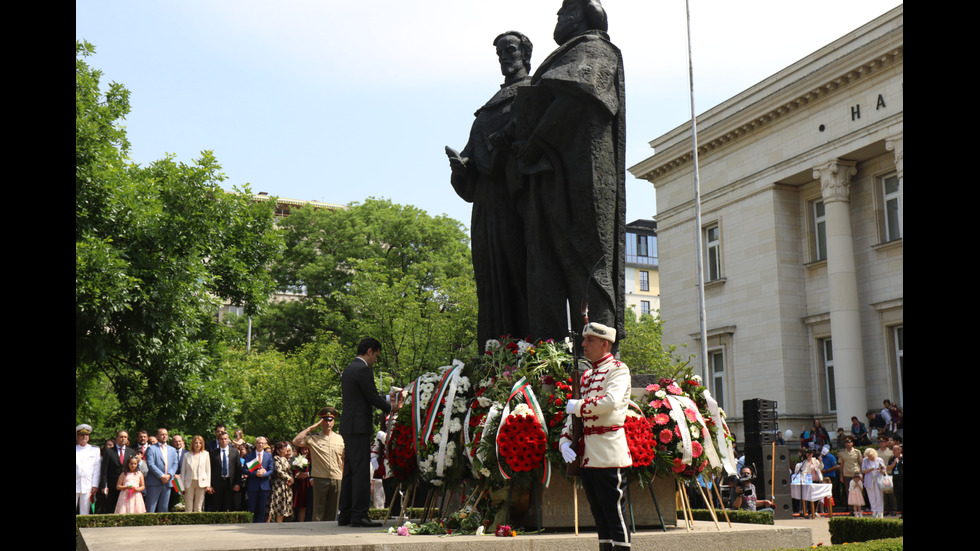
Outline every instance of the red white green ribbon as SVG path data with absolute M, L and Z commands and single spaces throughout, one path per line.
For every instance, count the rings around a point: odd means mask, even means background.
M 525 377 L 521 377 L 513 386 L 502 413 L 495 440 L 495 448 L 498 458 L 498 470 L 504 478 L 508 480 L 511 478 L 502 465 L 503 461 L 499 460 L 500 456 L 499 449 L 499 437 L 501 429 L 507 418 L 510 414 L 511 407 L 510 406 L 511 402 L 515 397 L 523 396 L 525 404 L 531 409 L 544 432 L 545 420 L 544 414 L 536 397 L 531 389 L 530 384 Z M 550 462 L 545 457 L 544 464 L 544 469 L 542 481 L 545 487 L 549 486 L 552 473 Z

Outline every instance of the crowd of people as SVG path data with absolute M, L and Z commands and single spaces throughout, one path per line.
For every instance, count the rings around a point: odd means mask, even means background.
M 101 448 L 89 444 L 92 428 L 85 423 L 76 427 L 76 514 L 125 514 L 182 510 L 188 512 L 217 511 L 251 511 L 255 522 L 336 520 L 344 460 L 344 439 L 332 429 L 338 410 L 328 407 L 320 411 L 321 421 L 299 433 L 292 442 L 282 441 L 272 444 L 263 436 L 255 437 L 255 446 L 246 442 L 240 428 L 232 441 L 224 425 L 215 426 L 215 438 L 207 441 L 200 435 L 189 436 L 169 435 L 168 429 L 160 427 L 154 436 L 143 430 L 139 431 L 135 442 L 131 442 L 127 431 L 121 430 Z M 377 460 L 384 449 L 376 446 L 371 450 L 374 479 L 381 479 L 384 466 Z M 372 506 L 383 507 L 385 495 L 382 491 Z
M 154 436 L 140 429 L 134 445 L 125 429 L 106 441 L 102 449 L 89 443 L 93 427 L 86 424 L 76 426 L 76 513 L 122 514 L 171 511 L 182 500 L 186 511 L 251 511 L 254 522 L 313 521 L 336 521 L 341 525 L 378 527 L 367 515 L 368 503 L 384 508 L 386 489 L 382 486 L 385 432 L 375 432 L 372 423 L 374 407 L 389 415 L 402 406 L 400 389 L 393 389 L 386 401 L 374 386 L 370 370 L 380 352 L 380 342 L 367 338 L 359 345 L 358 356 L 342 374 L 342 391 L 348 414 L 342 420 L 337 409 L 327 406 L 318 411 L 319 421 L 299 432 L 291 442 L 270 443 L 264 436 L 255 437 L 254 446 L 246 442 L 242 429 L 236 429 L 232 439 L 223 423 L 215 427 L 213 440 L 207 441 L 201 436 L 170 435 L 166 427 L 159 428 Z M 800 459 L 792 470 L 796 484 L 831 484 L 831 500 L 814 501 L 810 515 L 846 505 L 854 515 L 863 515 L 866 508 L 875 517 L 904 513 L 904 436 L 902 408 L 886 399 L 880 412 L 868 412 L 868 426 L 853 416 L 849 434 L 841 427 L 834 442 L 818 418 L 809 426 L 804 426 L 800 438 Z M 738 480 L 730 481 L 728 507 L 754 511 L 761 507 L 773 507 L 754 487 L 752 466 L 745 465 L 743 455 L 737 464 Z M 575 460 L 575 454 L 562 448 L 566 460 Z M 593 323 L 608 333 L 612 329 Z
M 852 514 L 861 515 L 866 507 L 873 517 L 881 518 L 886 515 L 904 514 L 904 441 L 903 410 L 896 404 L 885 398 L 881 411 L 867 412 L 867 426 L 855 416 L 851 418 L 852 422 L 849 433 L 840 428 L 833 443 L 837 454 L 831 453 L 831 443 L 827 431 L 816 421 L 813 427 L 804 427 L 804 435 L 810 438 L 801 438 L 801 448 L 819 453 L 819 476 L 813 476 L 812 481 L 832 484 L 832 503 L 839 506 L 847 505 Z M 831 501 L 816 503 L 816 509 L 827 509 Z M 862 451 L 857 446 L 866 446 Z
M 814 517 L 818 513 L 829 514 L 834 506 L 839 511 L 846 508 L 852 515 L 861 516 L 867 514 L 879 518 L 889 515 L 904 514 L 904 433 L 902 408 L 886 399 L 881 411 L 868 412 L 868 425 L 853 417 L 849 433 L 840 427 L 834 440 L 819 419 L 814 419 L 813 424 L 804 426 L 800 435 L 800 446 L 797 460 L 790 470 L 795 485 L 830 484 L 830 499 L 821 499 L 806 503 L 794 498 L 794 511 Z M 727 507 L 754 511 L 774 508 L 773 502 L 765 499 L 768 493 L 764 487 L 760 495 L 753 482 L 759 474 L 753 472 L 753 466 L 744 464 L 744 456 L 740 456 L 737 466 L 738 476 L 730 480 Z M 779 435 L 777 444 L 786 445 L 783 435 Z M 812 492 L 819 495 L 828 492 Z
M 171 436 L 167 427 L 160 427 L 153 436 L 146 430 L 139 430 L 135 442 L 130 442 L 128 431 L 121 430 L 101 448 L 90 444 L 93 429 L 88 423 L 76 426 L 76 514 L 120 514 L 177 511 L 181 499 L 186 512 L 250 511 L 254 522 L 337 520 L 340 525 L 381 526 L 368 518 L 368 506 L 384 507 L 386 494 L 381 490 L 383 474 L 384 433 L 374 431 L 372 409 L 376 408 L 387 414 L 402 406 L 401 394 L 394 391 L 387 401 L 375 389 L 370 367 L 376 362 L 382 345 L 371 337 L 360 342 L 357 357 L 342 374 L 342 392 L 347 414 L 343 419 L 335 408 L 327 406 L 318 411 L 319 422 L 301 431 L 291 442 L 271 443 L 265 436 L 256 436 L 253 445 L 246 442 L 242 429 L 235 429 L 233 439 L 224 424 L 216 425 L 213 440 L 205 441 L 203 436 Z M 339 435 L 334 427 L 340 419 Z
M 863 516 L 866 512 L 877 519 L 889 515 L 904 514 L 904 442 L 903 411 L 899 406 L 886 399 L 881 410 L 869 412 L 867 426 L 854 416 L 849 432 L 840 427 L 834 440 L 818 418 L 810 425 L 804 426 L 800 438 L 799 459 L 791 470 L 795 484 L 831 484 L 830 499 L 814 500 L 811 504 L 794 500 L 794 509 L 812 517 L 821 512 L 830 513 L 831 507 L 846 508 L 852 515 Z M 739 481 L 731 483 L 728 506 L 756 511 L 757 495 L 751 482 L 755 476 L 749 466 L 743 466 L 744 456 L 739 463 Z M 771 507 L 773 503 L 766 501 L 764 506 Z M 781 438 L 779 444 L 786 444 Z M 863 450 L 857 446 L 866 446 Z M 762 499 L 758 499 L 761 508 Z

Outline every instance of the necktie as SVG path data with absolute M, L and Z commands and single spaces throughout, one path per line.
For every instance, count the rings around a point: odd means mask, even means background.
M 120 465 L 124 465 L 124 448 L 119 448 L 119 455 Z
M 226 449 L 222 449 L 222 477 L 227 478 L 228 476 L 228 464 L 226 452 Z
M 167 471 L 168 469 L 168 456 L 166 446 L 165 444 L 161 444 L 160 446 L 162 457 L 163 455 L 165 469 L 163 470 Z

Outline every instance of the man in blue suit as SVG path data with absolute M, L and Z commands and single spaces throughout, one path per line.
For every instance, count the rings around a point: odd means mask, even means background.
M 256 437 L 255 450 L 245 456 L 247 482 L 247 498 L 249 511 L 253 513 L 253 523 L 265 522 L 267 504 L 270 487 L 270 478 L 273 473 L 273 454 L 264 450 L 268 445 L 267 439 L 263 436 Z M 256 458 L 260 461 L 254 471 L 248 468 Z
M 157 435 L 157 444 L 147 447 L 145 460 L 147 464 L 148 472 L 145 478 L 146 488 L 146 512 L 167 512 L 171 490 L 170 485 L 178 467 L 177 453 L 175 448 L 167 444 L 169 437 L 167 428 L 159 428 Z

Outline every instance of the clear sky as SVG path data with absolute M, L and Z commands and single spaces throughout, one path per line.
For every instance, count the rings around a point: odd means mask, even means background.
M 119 1 L 77 0 L 75 37 L 95 44 L 97 53 L 88 62 L 104 71 L 103 85 L 116 80 L 131 90 L 132 112 L 126 121 L 133 161 L 144 165 L 169 153 L 188 164 L 203 150 L 212 149 L 228 178 L 225 187 L 250 183 L 254 192 L 343 204 L 373 196 L 417 206 L 432 215 L 447 214 L 469 226 L 470 207 L 452 191 L 444 145 L 463 149 L 475 111 L 487 101 L 502 81 L 492 41 L 502 31 L 519 30 L 533 41 L 532 71 L 556 45 L 551 37 L 561 0 L 383 0 L 374 2 L 218 0 Z M 824 0 L 816 3 L 785 0 L 691 0 L 696 111 L 703 112 L 900 4 L 893 0 Z M 627 105 L 627 168 L 650 156 L 648 141 L 690 120 L 684 0 L 604 0 L 611 40 L 622 50 L 625 64 Z M 655 194 L 652 185 L 627 175 L 628 221 L 656 216 Z

